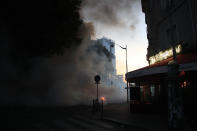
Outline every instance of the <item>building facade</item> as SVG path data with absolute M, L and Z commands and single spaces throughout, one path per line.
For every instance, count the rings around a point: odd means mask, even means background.
M 142 0 L 142 9 L 145 14 L 145 18 L 147 26 L 147 36 L 149 43 L 148 48 L 147 59 L 151 65 L 153 63 L 151 59 L 152 56 L 154 56 L 162 51 L 170 49 L 172 47 L 172 43 L 176 45 L 181 44 L 182 48 L 182 53 L 190 52 L 197 49 L 196 38 L 197 40 L 197 10 L 194 5 L 197 5 L 197 1 L 193 0 Z
M 116 63 L 115 48 L 115 42 L 112 40 L 105 37 L 102 38 L 97 40 L 97 42 L 107 49 L 107 50 L 110 54 L 109 58 L 110 56 L 110 60 L 112 64 L 113 69 L 114 69 L 113 73 L 115 76 L 116 72 Z
M 97 73 L 100 74 L 102 81 L 103 84 L 107 87 L 112 88 L 116 88 L 120 91 L 118 95 L 125 96 L 125 90 L 126 84 L 123 79 L 123 75 L 118 75 L 116 71 L 116 64 L 115 47 L 115 42 L 108 38 L 105 37 L 95 40 L 92 41 L 95 49 L 97 50 L 95 50 L 99 55 L 100 53 L 100 57 L 105 57 L 104 62 L 101 64 L 104 64 L 104 69 L 100 72 Z
M 193 0 L 141 0 L 142 6 L 142 10 L 145 14 L 145 19 L 147 26 L 147 36 L 149 44 L 147 50 L 147 61 L 149 62 L 149 66 L 130 72 L 126 74 L 126 78 L 130 85 L 130 99 L 131 101 L 135 100 L 142 104 L 151 104 L 155 107 L 159 107 L 167 112 L 168 96 L 168 85 L 169 65 L 173 60 L 173 46 L 176 53 L 176 58 L 178 65 L 178 80 L 179 88 L 182 88 L 183 92 L 183 99 L 184 109 L 186 113 L 191 111 L 195 112 L 196 108 L 193 108 L 196 104 L 195 100 L 196 98 L 195 92 L 197 91 L 197 80 L 196 82 L 197 74 L 197 10 L 197 1 Z M 134 93 L 135 98 L 132 95 L 134 91 L 139 93 Z M 138 90 L 134 90 L 134 88 L 139 88 Z

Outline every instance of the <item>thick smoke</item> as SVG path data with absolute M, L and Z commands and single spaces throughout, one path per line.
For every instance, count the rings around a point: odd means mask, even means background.
M 25 78 L 26 83 L 26 87 L 30 87 L 27 94 L 24 99 L 27 99 L 26 104 L 38 104 L 40 105 L 44 103 L 46 104 L 59 105 L 66 105 L 87 104 L 91 104 L 92 100 L 96 98 L 96 86 L 94 80 L 94 76 L 99 73 L 109 72 L 107 70 L 109 65 L 108 60 L 104 53 L 99 54 L 95 51 L 91 45 L 92 43 L 87 35 L 83 40 L 81 45 L 76 47 L 71 48 L 65 52 L 65 54 L 61 56 L 53 56 L 49 58 L 40 57 L 39 59 L 34 59 L 36 60 L 32 63 L 36 63 L 32 71 L 29 76 Z M 103 95 L 112 100 L 120 100 L 121 96 L 116 96 L 117 90 L 113 88 L 106 87 L 102 80 L 99 86 L 99 94 Z M 31 100 L 31 102 L 28 101 Z
M 94 35 L 94 27 L 90 24 L 82 24 L 78 11 L 80 2 L 79 0 L 70 0 L 66 1 L 62 0 L 49 0 L 38 4 L 35 2 L 28 2 L 26 7 L 22 6 L 20 2 L 16 4 L 16 2 L 9 6 L 2 8 L 1 13 L 8 11 L 8 13 L 3 14 L 0 23 L 1 23 L 0 40 L 1 44 L 0 53 L 1 51 L 0 59 L 1 63 L 0 68 L 1 73 L 0 76 L 0 102 L 1 106 L 17 106 L 21 105 L 32 106 L 70 105 L 83 104 L 90 104 L 96 95 L 96 86 L 94 82 L 94 76 L 100 72 L 104 73 L 110 68 L 109 66 L 108 59 L 103 52 L 99 54 L 92 48 L 92 43 L 89 36 Z M 105 83 L 100 82 L 99 89 L 99 93 L 105 96 L 112 101 L 120 100 L 121 96 L 117 96 L 118 91 L 114 88 L 105 87 Z
M 135 9 L 136 3 L 138 0 L 84 0 L 82 6 L 81 15 L 82 15 L 84 20 L 95 23 L 101 24 L 104 26 L 112 27 L 116 26 L 123 26 L 131 28 L 133 31 L 135 28 L 136 23 L 138 23 L 138 18 L 136 17 L 136 13 Z

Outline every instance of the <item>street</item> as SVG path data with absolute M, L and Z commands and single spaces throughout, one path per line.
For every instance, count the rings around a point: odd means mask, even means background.
M 18 109 L 2 110 L 4 117 L 4 124 L 1 125 L 3 125 L 5 130 L 26 131 L 121 131 L 119 130 L 124 131 L 130 130 L 135 131 L 139 131 L 139 128 L 138 130 L 124 124 L 111 122 L 112 121 L 102 120 L 99 113 L 92 115 L 91 108 L 92 107 L 80 106 L 74 106 L 72 107 L 50 108 L 44 108 Z

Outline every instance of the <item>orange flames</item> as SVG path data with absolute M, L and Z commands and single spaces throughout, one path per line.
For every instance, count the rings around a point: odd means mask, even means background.
M 105 97 L 103 95 L 100 99 L 103 101 L 105 101 Z

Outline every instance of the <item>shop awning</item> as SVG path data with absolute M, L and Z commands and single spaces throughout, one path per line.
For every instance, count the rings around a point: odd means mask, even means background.
M 168 71 L 168 63 L 174 59 L 172 57 L 167 59 L 152 65 L 147 66 L 127 73 L 126 75 L 126 79 L 130 82 L 136 81 L 136 80 L 141 78 L 144 77 L 151 77 L 155 75 L 156 76 L 163 75 L 161 74 L 166 74 Z M 182 54 L 177 55 L 177 61 L 179 65 L 179 70 L 182 71 L 196 71 L 197 69 L 197 52 L 192 53 Z

